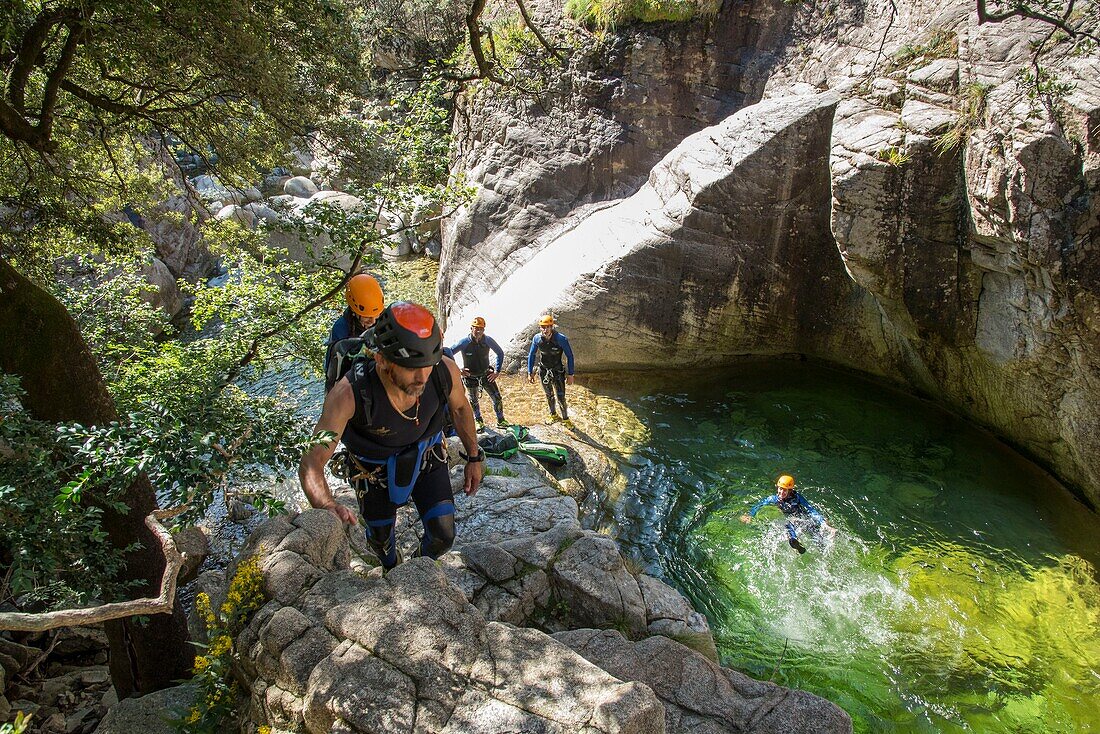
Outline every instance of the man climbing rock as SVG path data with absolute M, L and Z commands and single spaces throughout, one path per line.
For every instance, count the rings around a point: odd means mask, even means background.
M 366 523 L 366 538 L 387 571 L 402 561 L 396 547 L 395 526 L 397 510 L 411 499 L 415 504 L 425 531 L 417 554 L 437 558 L 449 550 L 455 538 L 454 505 L 443 438 L 444 407 L 449 405 L 465 454 L 464 493 L 474 495 L 482 479 L 484 454 L 478 447 L 472 409 L 460 385 L 458 365 L 442 355 L 442 335 L 434 316 L 424 307 L 414 303 L 398 302 L 382 310 L 374 326 L 375 359 L 359 361 L 328 393 L 314 433 L 315 444 L 304 456 L 298 469 L 302 487 L 312 507 L 329 509 L 345 523 L 356 524 L 356 514 L 334 500 L 323 471 L 341 438 L 347 448 L 347 472 Z
M 464 338 L 450 348 L 451 353 L 462 356 L 462 378 L 479 430 L 483 425 L 480 407 L 480 392 L 483 387 L 492 401 L 498 427 L 508 426 L 504 416 L 502 398 L 496 380 L 502 368 L 504 353 L 495 340 L 485 334 L 486 320 L 479 316 L 473 319 L 470 326 L 470 335 Z M 495 367 L 490 365 L 489 360 L 490 349 L 496 356 Z
M 835 535 L 836 530 L 828 525 L 820 511 L 811 503 L 795 490 L 795 479 L 789 475 L 783 475 L 778 478 L 776 485 L 776 494 L 762 499 L 755 504 L 747 514 L 741 516 L 741 522 L 749 523 L 761 508 L 770 505 L 777 506 L 787 516 L 808 516 L 818 528 Z M 790 546 L 800 554 L 806 553 L 806 549 L 798 539 L 796 526 L 788 519 L 786 526 Z
M 359 273 L 351 278 L 346 285 L 345 295 L 347 307 L 341 316 L 334 321 L 328 340 L 324 366 L 327 373 L 334 345 L 344 339 L 358 336 L 375 324 L 377 318 L 384 308 L 384 298 L 382 289 L 376 279 L 366 273 Z
M 574 356 L 567 339 L 564 334 L 557 331 L 555 321 L 552 315 L 546 314 L 539 320 L 539 333 L 533 337 L 527 360 L 528 381 L 533 383 L 535 378 L 536 356 L 538 360 L 538 375 L 548 402 L 550 413 L 550 423 L 559 420 L 555 405 L 555 394 L 561 410 L 560 419 L 568 422 L 569 418 L 565 394 L 565 384 L 572 385 L 574 381 Z M 566 365 L 562 363 L 563 354 L 566 359 Z

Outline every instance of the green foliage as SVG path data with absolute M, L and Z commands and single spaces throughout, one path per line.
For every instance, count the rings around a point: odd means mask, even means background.
M 1016 76 L 1017 85 L 1021 88 L 1032 105 L 1032 114 L 1038 114 L 1044 110 L 1050 119 L 1061 120 L 1066 97 L 1077 87 L 1074 83 L 1061 81 L 1051 70 L 1036 63 L 1029 67 L 1022 68 Z
M 601 28 L 615 27 L 635 21 L 644 23 L 666 21 L 679 22 L 686 21 L 699 17 L 713 17 L 719 10 L 722 4 L 713 0 L 567 0 L 565 7 L 566 14 L 573 19 L 590 27 Z
M 908 163 L 911 159 L 910 155 L 906 153 L 896 146 L 890 146 L 876 152 L 875 157 L 879 160 L 885 162 L 894 167 L 901 167 Z
M 516 472 L 506 466 L 496 468 L 492 466 L 486 465 L 484 474 L 487 476 L 516 477 L 520 475 Z
M 954 57 L 958 51 L 958 37 L 954 32 L 944 29 L 933 29 L 921 44 L 905 44 L 894 53 L 887 71 L 895 70 L 922 63 L 926 63 L 936 59 Z
M 17 711 L 13 722 L 0 724 L 0 734 L 24 734 L 28 727 L 34 714 L 25 714 L 21 711 Z
M 986 112 L 986 103 L 989 91 L 994 87 L 990 84 L 974 83 L 966 86 L 962 91 L 962 105 L 959 114 L 951 128 L 941 135 L 935 142 L 935 147 L 942 153 L 960 148 L 969 136 L 970 132 L 983 124 Z
M 33 36 L 30 30 L 49 20 L 41 52 L 47 63 L 31 65 L 23 96 L 14 91 L 21 79 L 17 66 L 7 68 L 9 102 L 29 120 L 61 110 L 47 139 L 38 147 L 52 160 L 28 161 L 7 173 L 39 180 L 53 176 L 66 178 L 75 190 L 87 190 L 81 179 L 88 166 L 69 166 L 72 156 L 109 157 L 118 149 L 120 139 L 148 140 L 168 134 L 199 154 L 215 150 L 223 168 L 242 171 L 281 153 L 286 130 L 301 129 L 337 104 L 342 93 L 353 88 L 363 55 L 352 22 L 358 15 L 355 3 L 338 0 L 309 0 L 288 4 L 275 0 L 228 0 L 216 7 L 192 0 L 170 0 L 164 3 L 137 3 L 121 0 L 94 3 L 28 1 L 5 4 L 0 20 L 4 53 L 19 53 Z M 79 38 L 54 107 L 47 92 L 48 77 L 68 38 Z M 14 128 L 0 143 L 19 149 Z
M 429 65 L 426 79 L 417 82 L 393 83 L 387 87 L 388 108 L 376 112 L 376 116 L 359 119 L 350 115 L 333 116 L 321 121 L 320 131 L 327 141 L 329 151 L 341 160 L 341 175 L 350 181 L 349 190 L 370 199 L 376 199 L 381 195 L 390 202 L 406 200 L 416 195 L 434 200 L 446 200 L 450 138 L 449 86 L 439 75 L 439 66 Z
M 236 707 L 240 688 L 233 676 L 233 665 L 236 654 L 234 639 L 244 628 L 253 614 L 265 603 L 263 574 L 257 557 L 253 556 L 239 565 L 230 583 L 225 600 L 215 613 L 207 593 L 198 593 L 194 605 L 207 630 L 209 642 L 202 654 L 196 656 L 192 681 L 199 690 L 199 699 L 183 719 L 174 723 L 182 734 L 218 734 L 226 730 Z
M 69 480 L 82 472 L 80 440 L 71 433 L 73 426 L 57 426 L 32 419 L 21 407 L 22 392 L 15 378 L 0 373 L 0 405 L 4 416 L 0 423 L 0 558 L 6 568 L 0 590 L 0 603 L 14 603 L 20 609 L 35 610 L 102 599 L 114 600 L 125 595 L 125 587 L 112 581 L 122 564 L 121 555 L 107 546 L 101 523 L 106 497 L 82 497 L 82 485 Z M 76 503 L 84 501 L 78 511 L 72 511 Z

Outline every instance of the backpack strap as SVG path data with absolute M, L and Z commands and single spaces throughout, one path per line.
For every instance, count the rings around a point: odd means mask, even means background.
M 355 362 L 347 376 L 355 394 L 356 400 L 356 410 L 352 419 L 359 427 L 370 427 L 372 421 L 373 397 L 369 377 L 369 373 L 375 370 L 376 364 L 372 358 Z
M 442 409 L 448 405 L 448 397 L 453 385 L 452 377 L 449 370 L 441 360 L 433 370 L 431 374 L 431 380 L 436 389 Z

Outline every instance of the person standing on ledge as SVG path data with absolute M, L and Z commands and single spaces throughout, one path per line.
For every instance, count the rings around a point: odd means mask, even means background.
M 572 385 L 574 381 L 574 356 L 568 341 L 564 334 L 557 331 L 553 315 L 546 314 L 539 320 L 539 333 L 534 336 L 528 355 L 527 368 L 529 382 L 533 383 L 535 379 L 536 356 L 538 360 L 537 368 L 540 380 L 549 405 L 550 415 L 549 422 L 556 422 L 559 418 L 555 408 L 555 392 L 561 411 L 561 419 L 568 423 L 569 419 L 565 391 L 566 384 Z M 563 354 L 566 359 L 566 365 L 562 363 Z
M 502 367 L 504 354 L 499 345 L 490 337 L 485 334 L 486 322 L 483 317 L 477 316 L 472 320 L 469 335 L 450 348 L 451 353 L 462 355 L 462 380 L 467 392 L 478 428 L 483 427 L 480 405 L 480 392 L 483 387 L 492 402 L 497 421 L 497 426 L 502 428 L 508 425 L 504 416 L 502 398 L 499 388 L 495 383 Z M 489 364 L 489 354 L 490 350 L 496 355 L 495 368 Z
M 443 437 L 444 409 L 448 405 L 465 452 L 464 493 L 475 495 L 482 480 L 484 455 L 477 442 L 472 409 L 462 389 L 457 364 L 442 355 L 442 335 L 434 316 L 421 305 L 400 301 L 381 311 L 374 328 L 376 358 L 359 361 L 336 383 L 326 397 L 313 435 L 314 443 L 301 460 L 298 476 L 311 507 L 328 509 L 345 523 L 357 524 L 355 512 L 335 501 L 325 476 L 325 468 L 341 439 L 348 449 L 348 478 L 356 493 L 360 511 L 366 521 L 366 538 L 387 571 L 402 562 L 396 547 L 395 525 L 398 508 L 413 500 L 425 529 L 417 555 L 437 558 L 449 550 L 455 538 L 454 504 Z
M 384 307 L 384 298 L 382 289 L 376 279 L 364 272 L 354 276 L 348 281 L 345 292 L 347 307 L 341 316 L 336 319 L 332 326 L 327 344 L 324 367 L 327 372 L 334 345 L 341 340 L 359 336 L 366 330 L 373 326 Z
M 811 503 L 795 490 L 795 479 L 789 475 L 781 475 L 777 481 L 775 494 L 760 500 L 750 509 L 749 513 L 741 516 L 741 522 L 750 523 L 760 509 L 769 505 L 777 506 L 786 516 L 810 517 L 817 527 L 835 535 L 836 529 L 828 525 L 820 511 Z M 806 549 L 798 539 L 796 526 L 788 519 L 786 526 L 790 546 L 800 554 L 806 553 Z

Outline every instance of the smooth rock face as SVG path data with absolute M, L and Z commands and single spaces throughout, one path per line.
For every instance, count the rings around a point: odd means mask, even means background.
M 696 367 L 728 361 L 737 355 L 798 352 L 821 355 L 879 352 L 882 348 L 869 337 L 846 327 L 853 322 L 877 321 L 873 302 L 855 290 L 836 253 L 828 222 L 829 180 L 827 148 L 836 98 L 826 95 L 810 95 L 754 105 L 686 139 L 654 168 L 647 183 L 635 195 L 599 210 L 591 210 L 512 275 L 501 288 L 458 313 L 454 323 L 464 323 L 477 312 L 494 322 L 494 337 L 513 352 L 525 350 L 532 324 L 549 302 L 587 369 L 635 368 L 649 364 Z
M 494 323 L 494 339 L 510 341 L 510 359 L 519 360 L 539 314 L 553 309 L 576 351 L 579 371 L 727 363 L 747 355 L 806 354 L 877 375 L 941 401 L 1022 448 L 1096 506 L 1100 503 L 1100 221 L 1100 59 L 1053 48 L 1043 65 L 1068 91 L 1058 97 L 1055 116 L 1027 96 L 1018 74 L 1029 67 L 1032 43 L 1050 30 L 1034 20 L 976 25 L 972 2 L 875 2 L 830 9 L 801 3 L 792 16 L 776 11 L 751 34 L 736 36 L 746 19 L 762 16 L 766 3 L 744 4 L 715 20 L 715 58 L 746 42 L 742 57 L 775 61 L 741 68 L 742 95 L 680 119 L 681 127 L 706 131 L 677 139 L 664 120 L 674 108 L 641 106 L 635 130 L 652 144 L 620 167 L 603 163 L 623 137 L 614 127 L 624 109 L 604 92 L 629 88 L 640 68 L 672 87 L 699 81 L 698 68 L 663 55 L 666 31 L 639 25 L 622 35 L 632 46 L 614 59 L 588 56 L 586 81 L 558 88 L 563 110 L 583 110 L 588 126 L 574 126 L 572 113 L 547 115 L 512 108 L 507 118 L 482 94 L 459 125 L 458 162 L 479 192 L 476 201 L 446 226 L 439 300 L 450 324 L 462 324 L 476 311 Z M 829 109 L 823 89 L 840 103 Z M 754 103 L 762 81 L 764 102 Z
M 627 26 L 598 43 L 588 42 L 562 16 L 563 3 L 554 0 L 527 2 L 543 32 L 573 50 L 566 67 L 553 73 L 554 83 L 537 103 L 483 94 L 458 100 L 461 113 L 455 116 L 456 165 L 478 189 L 475 200 L 445 223 L 439 301 L 445 314 L 464 307 L 483 289 L 495 289 L 542 248 L 540 237 L 574 209 L 618 198 L 637 190 L 653 166 L 684 137 L 719 121 L 747 103 L 759 99 L 765 78 L 792 18 L 792 6 L 779 0 L 730 4 L 719 20 Z

